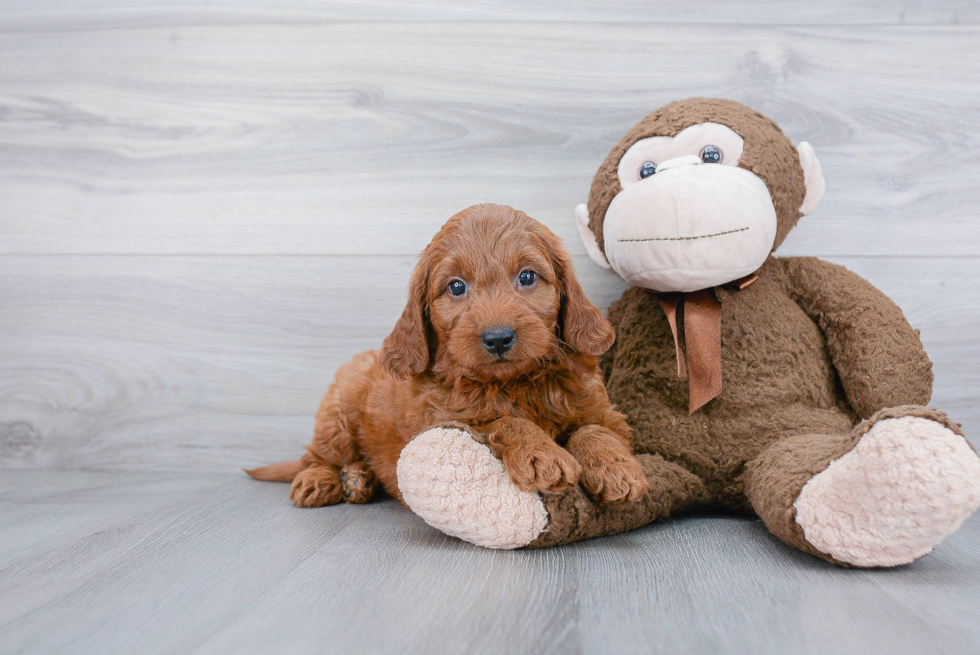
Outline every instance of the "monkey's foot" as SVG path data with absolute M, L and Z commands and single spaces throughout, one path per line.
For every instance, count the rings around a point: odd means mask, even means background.
M 542 533 L 550 519 L 538 493 L 516 489 L 502 463 L 485 446 L 476 442 L 470 434 L 461 429 L 440 427 L 431 429 L 418 436 L 403 449 L 397 465 L 398 486 L 407 505 L 431 526 L 447 534 L 482 547 L 498 549 L 512 549 L 526 546 Z
M 980 506 L 980 459 L 965 438 L 942 423 L 917 416 L 904 416 L 876 421 L 853 448 L 807 482 L 795 502 L 796 520 L 811 545 L 841 562 L 862 567 L 894 566 L 908 563 L 932 551 L 937 544 L 954 531 Z

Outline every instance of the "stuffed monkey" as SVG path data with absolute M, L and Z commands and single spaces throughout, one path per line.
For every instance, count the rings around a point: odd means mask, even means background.
M 399 463 L 399 484 L 410 507 L 434 527 L 478 545 L 496 548 L 543 547 L 626 531 L 689 509 L 719 509 L 759 516 L 774 535 L 793 547 L 844 566 L 896 566 L 926 555 L 980 506 L 980 459 L 955 423 L 927 405 L 932 393 L 932 367 L 918 337 L 896 305 L 868 282 L 842 267 L 809 257 L 777 258 L 771 255 L 802 216 L 816 208 L 824 192 L 824 180 L 812 147 L 806 141 L 795 147 L 772 120 L 734 101 L 698 98 L 670 103 L 641 120 L 613 149 L 594 177 L 588 204 L 576 209 L 581 236 L 592 259 L 635 285 L 608 309 L 618 339 L 602 360 L 609 397 L 627 416 L 635 434 L 634 448 L 650 487 L 636 503 L 602 506 L 579 488 L 555 495 L 519 491 L 478 436 L 461 429 L 427 431 L 406 447 Z

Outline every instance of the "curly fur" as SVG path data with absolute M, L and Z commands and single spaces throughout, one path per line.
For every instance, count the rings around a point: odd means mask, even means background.
M 300 460 L 247 471 L 255 479 L 293 481 L 291 498 L 301 507 L 370 500 L 378 481 L 388 493 L 402 501 L 395 468 L 401 451 L 416 435 L 436 426 L 459 422 L 483 436 L 501 459 L 513 482 L 522 489 L 555 492 L 575 487 L 581 475 L 586 488 L 602 503 L 619 503 L 637 498 L 646 490 L 646 480 L 631 453 L 632 434 L 623 416 L 609 403 L 596 357 L 609 348 L 614 338 L 612 327 L 588 299 L 574 275 L 571 260 L 558 238 L 539 222 L 508 206 L 476 205 L 450 218 L 421 255 L 410 280 L 408 304 L 380 351 L 364 352 L 339 369 L 317 412 L 315 434 L 307 453 Z M 481 342 L 482 332 L 504 325 L 517 333 L 512 349 L 503 355 L 494 355 Z M 452 280 L 464 281 L 468 292 L 456 298 L 446 290 Z M 517 278 L 523 270 L 534 270 L 538 281 L 522 287 Z M 559 446 L 571 438 L 569 451 Z

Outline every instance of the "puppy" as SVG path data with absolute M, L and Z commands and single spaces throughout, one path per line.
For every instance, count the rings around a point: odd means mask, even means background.
M 560 240 L 546 227 L 518 210 L 502 205 L 485 204 L 471 207 L 451 217 L 421 254 L 410 281 L 408 304 L 380 351 L 364 352 L 339 369 L 317 412 L 315 434 L 307 453 L 299 461 L 276 464 L 246 472 L 258 480 L 292 481 L 291 498 L 299 508 L 369 501 L 380 482 L 386 492 L 403 502 L 395 471 L 402 448 L 421 432 L 442 425 L 464 426 L 498 456 L 516 486 L 527 491 L 560 492 L 580 483 L 599 503 L 612 504 L 636 500 L 647 490 L 647 482 L 632 452 L 632 434 L 624 417 L 610 405 L 596 358 L 614 342 L 613 328 L 585 295 L 573 272 L 572 263 Z

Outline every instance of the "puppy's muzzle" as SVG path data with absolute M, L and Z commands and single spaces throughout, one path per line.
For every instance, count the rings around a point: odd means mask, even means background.
M 516 337 L 516 333 L 512 328 L 506 327 L 496 327 L 484 331 L 481 335 L 481 340 L 485 348 L 493 355 L 501 356 L 508 352 L 512 347 Z

